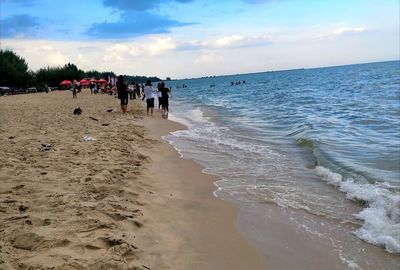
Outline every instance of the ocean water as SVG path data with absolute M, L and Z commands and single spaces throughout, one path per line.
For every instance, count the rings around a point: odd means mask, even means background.
M 351 233 L 363 241 L 381 247 L 388 253 L 400 253 L 400 61 L 312 69 L 307 69 L 170 81 L 166 82 L 172 91 L 170 103 L 171 112 L 170 119 L 185 124 L 189 129 L 177 131 L 165 137 L 185 158 L 193 159 L 205 167 L 205 172 L 218 176 L 216 196 L 250 205 L 256 203 L 274 204 L 286 209 L 304 211 L 311 215 L 343 224 L 350 224 Z

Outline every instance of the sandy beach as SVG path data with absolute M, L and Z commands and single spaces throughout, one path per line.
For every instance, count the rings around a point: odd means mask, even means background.
M 75 100 L 69 91 L 0 97 L 0 269 L 264 269 L 261 257 L 256 248 L 242 237 L 235 226 L 239 207 L 213 197 L 213 177 L 203 174 L 200 167 L 190 160 L 180 158 L 178 153 L 160 137 L 171 131 L 184 128 L 179 124 L 163 119 L 157 114 L 153 117 L 147 117 L 141 101 L 130 102 L 128 114 L 123 115 L 119 109 L 119 100 L 107 95 L 92 95 L 85 89 Z M 79 106 L 84 112 L 80 115 L 73 115 L 73 109 Z

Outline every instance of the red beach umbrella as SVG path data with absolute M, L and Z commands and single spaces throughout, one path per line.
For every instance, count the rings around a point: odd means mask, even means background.
M 71 81 L 69 80 L 65 80 L 61 82 L 60 85 L 67 85 L 71 84 Z
M 92 78 L 88 81 L 91 82 L 95 82 L 96 84 L 97 80 L 94 78 Z
M 103 83 L 108 83 L 108 81 L 102 78 L 97 81 L 99 83 L 105 84 Z
M 85 79 L 81 79 L 83 80 L 80 80 L 80 82 L 82 86 L 86 86 L 89 85 L 89 81 Z

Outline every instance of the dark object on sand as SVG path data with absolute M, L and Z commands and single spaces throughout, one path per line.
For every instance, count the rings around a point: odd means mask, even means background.
M 41 144 L 43 152 L 44 151 L 48 151 L 54 146 L 51 144 Z
M 91 119 L 96 121 L 100 121 L 99 120 L 93 117 L 88 117 Z
M 19 211 L 24 212 L 30 207 L 24 205 L 20 205 L 19 207 Z
M 74 115 L 78 115 L 82 114 L 82 111 L 80 107 L 78 107 L 74 109 L 73 113 Z
M 108 126 L 110 124 L 106 123 L 103 123 L 102 126 Z

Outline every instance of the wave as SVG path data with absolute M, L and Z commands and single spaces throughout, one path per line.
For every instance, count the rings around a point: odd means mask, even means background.
M 313 150 L 315 149 L 315 142 L 313 140 L 301 137 L 297 139 L 297 144 L 303 147 Z
M 337 187 L 346 194 L 347 198 L 354 200 L 358 200 L 366 202 L 367 206 L 359 213 L 354 216 L 363 221 L 362 226 L 355 233 L 356 236 L 370 243 L 384 246 L 386 250 L 391 253 L 400 253 L 400 195 L 391 192 L 387 183 L 363 184 L 357 183 L 353 178 L 345 178 L 341 175 L 321 166 L 315 168 L 316 173 L 322 177 L 327 183 Z
M 392 186 L 388 183 L 369 179 L 364 176 L 350 170 L 331 161 L 319 148 L 319 143 L 311 139 L 300 137 L 296 141 L 298 145 L 310 150 L 313 154 L 316 160 L 315 172 L 327 183 L 336 187 L 341 191 L 345 193 L 347 198 L 363 205 L 363 210 L 355 215 L 356 218 L 362 221 L 362 226 L 354 233 L 357 237 L 375 245 L 382 245 L 389 253 L 400 253 L 400 195 L 398 191 L 398 186 Z
M 210 158 L 209 151 L 214 151 L 215 156 L 213 160 L 222 164 L 221 168 L 208 168 L 207 172 L 216 175 L 224 175 L 229 178 L 229 182 L 220 180 L 216 184 L 218 189 L 214 194 L 226 193 L 236 197 L 258 194 L 268 195 L 263 198 L 266 203 L 275 203 L 282 206 L 302 209 L 313 214 L 330 217 L 330 210 L 320 210 L 307 200 L 312 199 L 313 193 L 309 196 L 303 193 L 284 192 L 273 190 L 267 194 L 266 188 L 262 188 L 256 180 L 263 172 L 275 181 L 271 175 L 279 180 L 287 172 L 286 163 L 287 159 L 281 152 L 273 150 L 263 141 L 258 141 L 253 138 L 244 138 L 238 134 L 231 134 L 231 130 L 214 122 L 215 115 L 211 118 L 206 117 L 200 107 L 194 107 L 180 115 L 180 122 L 188 126 L 188 130 L 173 132 L 172 136 L 182 144 L 183 148 L 171 142 L 171 138 L 167 139 L 182 154 L 180 148 L 190 155 L 195 155 L 200 164 L 205 165 L 212 161 L 201 158 Z M 307 132 L 314 129 L 310 123 L 296 126 L 287 136 L 296 138 L 296 144 L 310 151 L 316 160 L 314 170 L 325 182 L 336 187 L 341 191 L 345 193 L 347 198 L 362 204 L 363 210 L 354 216 L 360 221 L 360 227 L 353 233 L 359 238 L 370 243 L 383 246 L 390 253 L 400 253 L 400 195 L 398 186 L 390 186 L 388 182 L 373 181 L 359 172 L 331 160 L 328 153 L 321 149 L 329 144 L 307 137 Z M 243 177 L 246 182 L 242 183 L 231 180 L 236 177 Z M 247 167 L 242 169 L 237 168 L 233 170 L 228 167 L 233 165 Z M 276 185 L 280 186 L 285 182 L 281 181 Z M 267 170 L 264 164 L 273 169 Z M 256 159 L 263 162 L 258 164 Z M 240 176 L 234 174 L 240 172 Z M 270 181 L 268 185 L 275 183 Z M 299 201 L 299 197 L 304 199 Z

